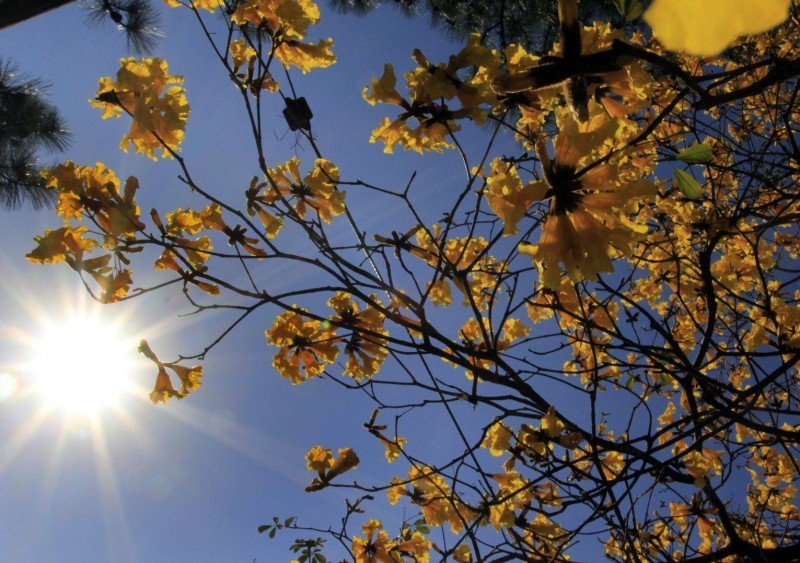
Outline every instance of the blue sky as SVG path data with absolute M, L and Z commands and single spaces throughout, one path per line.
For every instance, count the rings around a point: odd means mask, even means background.
M 46 267 L 24 262 L 36 235 L 59 224 L 53 213 L 25 210 L 2 214 L 0 261 L 0 371 L 17 383 L 0 398 L 0 521 L 2 561 L 194 561 L 287 561 L 289 535 L 270 541 L 255 530 L 274 515 L 301 515 L 307 523 L 326 523 L 340 515 L 341 495 L 303 493 L 310 476 L 305 470 L 304 452 L 317 442 L 333 448 L 356 445 L 363 460 L 382 458 L 382 448 L 361 429 L 373 407 L 365 399 L 324 382 L 294 388 L 274 372 L 262 331 L 272 323 L 271 315 L 251 319 L 206 360 L 203 388 L 183 401 L 153 407 L 146 398 L 154 377 L 153 366 L 139 360 L 133 378 L 141 393 L 125 398 L 116 410 L 101 413 L 94 423 L 71 421 L 58 412 L 45 412 L 25 368 L 29 347 L 46 326 L 82 308 L 94 309 L 73 272 L 64 266 Z M 322 20 L 313 37 L 333 36 L 339 61 L 334 67 L 294 78 L 297 90 L 311 102 L 319 144 L 347 177 L 382 181 L 393 188 L 405 184 L 412 170 L 419 169 L 419 195 L 432 198 L 447 187 L 443 172 L 460 165 L 454 154 L 427 160 L 414 155 L 384 156 L 379 146 L 367 144 L 368 135 L 383 114 L 361 100 L 360 89 L 390 61 L 407 70 L 411 50 L 417 46 L 439 61 L 455 49 L 422 19 L 408 20 L 387 9 L 365 18 L 332 14 L 322 5 Z M 191 202 L 176 179 L 177 167 L 170 161 L 153 162 L 140 155 L 123 153 L 116 147 L 127 125 L 124 121 L 104 121 L 86 101 L 95 94 L 98 77 L 115 74 L 125 50 L 121 35 L 85 26 L 85 13 L 72 4 L 0 32 L 0 54 L 30 76 L 42 77 L 50 85 L 48 98 L 60 108 L 72 132 L 72 146 L 61 155 L 45 156 L 45 162 L 70 159 L 84 165 L 102 161 L 121 176 L 136 175 L 141 182 L 142 208 L 157 207 L 163 212 Z M 172 72 L 184 75 L 192 111 L 182 152 L 198 179 L 217 193 L 241 189 L 256 171 L 238 99 L 187 12 L 163 8 L 163 37 L 154 54 L 168 60 Z M 196 344 L 225 325 L 226 318 L 211 316 L 178 318 L 189 309 L 177 289 L 102 309 L 103 319 L 123 324 L 121 331 L 134 342 L 145 337 L 164 358 L 198 351 Z M 275 102 L 268 150 L 274 164 L 294 154 L 310 157 L 310 150 L 295 145 Z M 363 463 L 356 478 L 391 474 L 391 468 Z M 370 225 L 384 221 L 395 212 L 386 208 L 359 217 Z M 291 272 L 274 272 L 274 287 L 293 283 Z

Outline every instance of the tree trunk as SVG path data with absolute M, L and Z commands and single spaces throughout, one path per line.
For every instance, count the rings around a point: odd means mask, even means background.
M 72 0 L 2 0 L 0 3 L 0 29 L 16 24 L 63 5 L 72 2 Z

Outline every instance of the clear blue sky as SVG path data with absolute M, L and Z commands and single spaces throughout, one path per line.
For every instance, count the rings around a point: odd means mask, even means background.
M 63 414 L 41 414 L 41 398 L 30 392 L 25 340 L 36 339 L 47 319 L 59 320 L 86 302 L 76 275 L 65 266 L 45 267 L 24 262 L 24 254 L 33 249 L 32 237 L 59 225 L 53 213 L 26 210 L 2 214 L 0 258 L 0 372 L 13 376 L 19 387 L 0 396 L 0 562 L 188 561 L 197 562 L 264 562 L 288 560 L 289 535 L 270 541 L 255 530 L 274 515 L 301 515 L 307 524 L 325 523 L 341 516 L 341 497 L 334 493 L 311 495 L 302 490 L 309 480 L 303 455 L 316 442 L 334 448 L 354 445 L 365 462 L 354 476 L 363 481 L 406 470 L 381 464 L 382 448 L 361 429 L 372 408 L 368 402 L 327 382 L 293 387 L 271 369 L 272 352 L 262 337 L 273 316 L 252 318 L 208 357 L 202 389 L 183 401 L 153 407 L 145 396 L 154 379 L 153 367 L 142 362 L 134 375 L 142 394 L 124 399 L 118 410 L 103 413 L 95 425 L 65 422 Z M 366 142 L 383 113 L 361 101 L 360 89 L 390 61 L 401 71 L 410 68 L 410 50 L 420 46 L 432 60 L 442 60 L 455 49 L 422 19 L 408 20 L 387 9 L 365 18 L 330 14 L 323 2 L 321 23 L 312 37 L 333 37 L 339 62 L 334 67 L 295 77 L 298 92 L 308 98 L 315 114 L 314 124 L 323 152 L 341 167 L 345 178 L 375 180 L 392 187 L 404 185 L 413 169 L 419 169 L 419 195 L 442 193 L 449 170 L 462 171 L 456 155 L 423 159 L 415 155 L 384 156 L 380 147 Z M 127 122 L 103 120 L 86 101 L 95 94 L 98 77 L 116 74 L 119 56 L 125 56 L 124 39 L 117 33 L 85 26 L 85 12 L 71 5 L 0 32 L 0 56 L 50 84 L 50 100 L 60 108 L 73 134 L 70 149 L 44 161 L 71 160 L 87 165 L 100 160 L 123 176 L 139 176 L 143 209 L 156 205 L 162 212 L 191 203 L 176 180 L 177 168 L 170 160 L 155 164 L 141 155 L 123 153 L 116 148 Z M 164 36 L 154 54 L 168 60 L 172 72 L 184 75 L 192 109 L 183 153 L 197 178 L 216 193 L 242 189 L 256 171 L 237 94 L 214 61 L 189 12 L 163 8 Z M 176 289 L 101 310 L 106 319 L 123 319 L 124 331 L 133 339 L 146 338 L 164 358 L 198 351 L 197 344 L 224 326 L 226 319 L 212 316 L 177 318 L 190 309 Z M 289 158 L 295 151 L 277 102 L 271 111 L 273 133 L 268 151 L 273 164 Z M 394 212 L 386 208 L 358 217 L 368 225 L 378 225 Z M 275 272 L 272 288 L 293 283 L 291 272 Z M 428 431 L 435 444 L 448 438 L 446 429 Z M 311 150 L 299 148 L 298 156 L 311 158 Z

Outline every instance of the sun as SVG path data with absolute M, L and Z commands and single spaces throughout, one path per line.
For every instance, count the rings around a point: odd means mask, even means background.
M 68 414 L 78 414 L 93 415 L 118 405 L 120 399 L 133 391 L 132 378 L 136 361 L 136 344 L 134 339 L 125 336 L 121 326 L 104 318 L 98 313 L 79 312 L 60 320 L 49 320 L 41 325 L 41 331 L 31 342 L 29 370 L 33 378 L 34 387 L 48 409 L 62 411 Z

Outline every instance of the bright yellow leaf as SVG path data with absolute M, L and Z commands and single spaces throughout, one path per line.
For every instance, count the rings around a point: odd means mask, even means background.
M 706 56 L 716 55 L 723 50 L 739 36 L 767 31 L 781 23 L 787 18 L 791 0 L 655 0 L 644 16 L 645 21 L 652 27 L 654 34 L 666 48 L 676 51 L 684 51 L 693 55 Z

